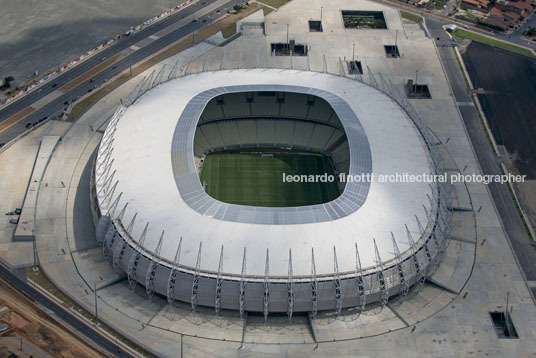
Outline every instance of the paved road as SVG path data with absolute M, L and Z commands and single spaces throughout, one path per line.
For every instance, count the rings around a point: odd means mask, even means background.
M 536 280 L 536 249 L 532 244 L 531 240 L 527 233 L 515 207 L 514 203 L 506 186 L 496 183 L 490 183 L 488 187 L 505 230 L 519 262 L 519 266 L 528 281 Z M 475 107 L 470 105 L 460 105 L 459 108 L 483 174 L 501 175 L 495 156 L 491 149 Z M 456 101 L 463 103 L 472 102 L 472 97 L 466 92 L 466 85 L 458 65 L 452 48 L 443 46 L 451 42 L 446 32 L 441 29 L 442 24 L 431 20 L 427 22 L 429 30 L 434 38 Z
M 499 40 L 526 47 L 536 50 L 536 42 L 527 40 L 521 37 L 522 29 L 519 29 L 509 34 L 501 32 L 497 32 L 485 27 L 466 21 L 447 16 L 444 10 L 440 12 L 436 12 L 415 7 L 400 1 L 394 0 L 375 0 L 376 2 L 420 15 L 426 18 L 427 25 L 429 21 L 439 22 L 443 25 L 451 24 L 454 23 L 469 28 L 469 29 L 495 38 Z M 532 17 L 525 22 L 522 26 L 524 30 L 530 24 L 534 25 L 535 17 L 533 14 Z
M 101 85 L 104 81 L 129 68 L 130 65 L 136 63 L 185 36 L 200 29 L 231 9 L 235 4 L 243 3 L 243 0 L 231 0 L 223 5 L 187 24 L 150 43 L 136 51 L 94 76 L 94 82 L 86 81 L 58 98 L 47 104 L 42 108 L 34 112 L 25 119 L 8 128 L 0 134 L 0 143 L 6 143 L 24 131 L 27 123 L 33 123 L 46 116 L 58 118 L 65 106 L 64 102 L 87 93 L 89 89 L 97 85 Z M 103 57 L 109 58 L 170 25 L 190 16 L 204 7 L 216 2 L 217 0 L 198 1 L 198 2 L 172 15 L 158 23 L 121 40 L 114 45 L 68 71 L 41 87 L 42 91 L 34 91 L 6 107 L 0 110 L 0 122 L 6 119 L 54 91 L 70 81 L 100 64 Z
M 35 301 L 41 306 L 52 312 L 76 331 L 78 335 L 83 335 L 100 347 L 114 356 L 123 357 L 133 357 L 130 355 L 120 350 L 117 345 L 116 345 L 96 331 L 88 325 L 56 303 L 45 296 L 16 276 L 8 269 L 1 264 L 0 265 L 0 277 L 12 284 L 14 286 L 21 292 Z

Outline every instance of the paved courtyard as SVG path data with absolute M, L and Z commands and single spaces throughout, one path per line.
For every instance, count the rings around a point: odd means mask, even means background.
M 322 314 L 309 325 L 307 317 L 297 317 L 290 326 L 286 317 L 273 317 L 264 325 L 262 317 L 250 315 L 244 331 L 244 322 L 236 313 L 224 312 L 219 318 L 208 308 L 192 314 L 189 304 L 174 303 L 171 307 L 161 296 L 148 301 L 141 286 L 131 291 L 124 277 L 113 272 L 111 264 L 102 257 L 102 249 L 96 245 L 90 215 L 90 169 L 95 150 L 102 135 L 101 130 L 121 100 L 154 69 L 150 69 L 112 92 L 74 123 L 50 122 L 19 141 L 0 155 L 0 196 L 9 198 L 0 204 L 0 209 L 6 211 L 22 202 L 41 138 L 45 135 L 63 135 L 51 159 L 40 186 L 36 212 L 36 243 L 40 266 L 49 278 L 76 302 L 93 312 L 95 284 L 99 299 L 99 317 L 108 324 L 149 350 L 163 356 L 177 356 L 179 347 L 185 356 L 392 356 L 394 351 L 400 357 L 427 356 L 531 356 L 535 350 L 536 308 L 518 267 L 486 187 L 482 184 L 454 185 L 453 236 L 442 264 L 425 285 L 412 290 L 406 300 L 394 299 L 382 310 L 374 307 L 362 314 L 348 312 L 337 318 L 328 313 Z M 241 36 L 223 47 L 207 41 L 155 66 L 169 72 L 175 64 L 192 72 L 208 69 L 272 66 L 275 60 L 270 56 L 270 43 L 286 42 L 288 24 L 290 39 L 310 46 L 309 57 L 292 57 L 292 68 L 341 73 L 340 63 L 353 58 L 362 62 L 365 74 L 361 80 L 369 82 L 368 69 L 400 88 L 418 72 L 419 83 L 429 84 L 432 99 L 410 100 L 420 115 L 436 135 L 448 168 L 453 172 L 479 173 L 479 169 L 434 45 L 419 25 L 401 19 L 397 10 L 362 0 L 353 1 L 294 0 L 264 19 L 266 36 L 254 23 L 263 19 L 259 14 L 245 21 Z M 344 30 L 339 12 L 340 8 L 384 11 L 388 30 Z M 31 243 L 11 241 L 13 226 L 7 223 L 7 216 L 0 227 L 1 258 L 15 264 L 32 264 Z M 497 339 L 488 311 L 505 310 L 506 292 L 510 292 L 511 316 L 521 339 L 515 340 Z M 322 5 L 324 33 L 308 33 L 308 20 L 319 20 Z M 383 45 L 393 45 L 396 40 L 401 58 L 386 58 Z M 290 57 L 276 56 L 275 66 L 286 70 L 291 66 Z

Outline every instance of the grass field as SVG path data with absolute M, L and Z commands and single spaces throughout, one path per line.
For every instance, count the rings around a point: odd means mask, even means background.
M 262 0 L 261 3 L 275 8 L 279 8 L 291 0 Z M 263 7 L 263 11 L 264 15 L 265 16 L 275 10 L 272 9 L 267 7 Z
M 318 204 L 330 201 L 340 196 L 337 181 L 324 183 L 323 182 L 305 183 L 283 182 L 283 173 L 290 175 L 321 175 L 325 173 L 329 175 L 335 174 L 328 158 L 319 154 L 300 151 L 271 148 L 260 148 L 242 149 L 212 153 L 205 158 L 200 177 L 207 193 L 216 199 L 228 203 L 253 206 L 274 207 L 304 206 Z
M 420 16 L 416 14 L 409 12 L 401 10 L 400 9 L 401 16 L 406 19 L 417 23 L 421 23 L 423 22 L 423 18 Z
M 483 43 L 488 45 L 493 46 L 500 48 L 522 55 L 532 58 L 535 58 L 534 54 L 530 50 L 508 43 L 501 41 L 485 36 L 468 31 L 460 29 L 456 29 L 454 32 L 454 36 L 458 39 L 467 39 Z

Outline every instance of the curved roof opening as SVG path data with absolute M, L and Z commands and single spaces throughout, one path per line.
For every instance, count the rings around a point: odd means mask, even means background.
M 291 207 L 321 204 L 335 200 L 344 191 L 344 182 L 338 179 L 348 174 L 350 163 L 350 153 L 346 132 L 338 116 L 329 103 L 320 97 L 304 93 L 277 91 L 251 91 L 228 93 L 214 97 L 208 102 L 199 118 L 194 139 L 194 155 L 203 188 L 208 195 L 225 203 L 265 207 Z
M 220 138 L 221 144 L 213 146 L 200 147 L 198 125 L 209 123 L 218 115 L 218 101 L 246 99 L 246 107 L 242 102 L 237 106 L 228 106 L 235 111 L 253 114 L 254 100 L 275 92 L 275 101 L 283 95 L 293 97 L 292 102 L 306 101 L 293 109 L 289 116 L 292 122 L 307 122 L 302 118 L 308 109 L 299 108 L 313 100 L 328 104 L 324 109 L 331 108 L 338 121 L 334 119 L 333 126 L 340 126 L 342 143 L 338 141 L 328 144 L 337 148 L 347 146 L 347 154 L 342 157 L 348 160 L 343 172 L 349 176 L 356 176 L 372 173 L 372 161 L 369 143 L 361 123 L 345 100 L 330 92 L 308 87 L 267 84 L 265 85 L 243 85 L 212 88 L 193 97 L 185 107 L 177 123 L 172 141 L 171 155 L 174 177 L 181 196 L 186 204 L 199 213 L 220 220 L 245 223 L 278 225 L 301 224 L 330 221 L 348 216 L 359 209 L 365 202 L 371 182 L 364 181 L 347 183 L 341 195 L 331 201 L 313 205 L 286 207 L 270 207 L 235 204 L 222 202 L 207 194 L 199 178 L 199 155 L 204 153 L 203 148 L 225 148 L 220 132 L 210 138 Z M 324 126 L 327 121 L 318 119 L 318 124 Z M 277 145 L 278 140 L 273 140 L 271 145 Z M 322 115 L 314 115 L 320 119 Z M 215 104 L 209 105 L 212 100 Z

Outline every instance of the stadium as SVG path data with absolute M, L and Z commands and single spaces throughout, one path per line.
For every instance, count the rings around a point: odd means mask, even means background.
M 194 311 L 199 306 L 213 307 L 217 315 L 223 310 L 264 313 L 265 320 L 270 314 L 318 313 L 356 307 L 362 311 L 370 304 L 386 305 L 392 295 L 406 296 L 412 286 L 421 284 L 440 263 L 447 245 L 450 232 L 450 188 L 449 183 L 356 181 L 343 181 L 338 178 L 406 174 L 445 174 L 443 162 L 430 132 L 418 118 L 409 113 L 387 93 L 353 79 L 318 72 L 274 69 L 237 69 L 203 72 L 174 78 L 146 90 L 143 83 L 127 98 L 108 124 L 98 150 L 94 166 L 94 179 L 99 218 L 96 230 L 97 241 L 117 272 L 126 274 L 131 287 L 143 285 L 149 298 L 156 294 L 166 298 L 171 303 L 176 300 L 189 303 Z M 307 183 L 283 181 L 285 175 L 330 176 L 336 180 Z

